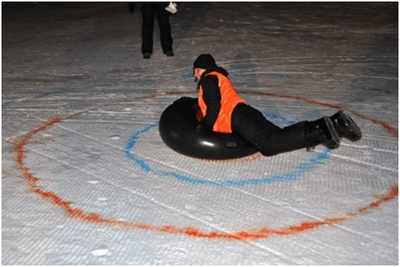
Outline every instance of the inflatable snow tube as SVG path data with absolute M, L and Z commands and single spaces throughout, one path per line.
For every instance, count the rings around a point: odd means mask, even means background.
M 160 135 L 165 144 L 177 152 L 187 156 L 204 159 L 231 159 L 243 157 L 256 153 L 257 149 L 237 135 L 233 134 L 228 134 L 216 133 L 200 126 L 196 118 L 197 98 L 182 97 L 166 108 L 161 115 L 159 123 L 159 129 Z

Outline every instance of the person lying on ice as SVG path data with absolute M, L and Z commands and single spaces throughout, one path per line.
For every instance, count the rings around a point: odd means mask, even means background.
M 265 156 L 271 156 L 282 153 L 304 148 L 311 148 L 320 144 L 324 145 L 330 149 L 335 149 L 339 147 L 341 138 L 345 138 L 353 142 L 361 139 L 361 131 L 351 117 L 342 111 L 336 113 L 330 117 L 323 117 L 314 121 L 302 121 L 283 128 L 278 127 L 266 119 L 261 112 L 246 103 L 246 101 L 238 95 L 231 81 L 228 77 L 228 72 L 217 65 L 215 60 L 210 54 L 202 54 L 193 62 L 193 73 L 196 82 L 198 82 L 197 88 L 198 100 L 198 118 L 200 122 L 199 128 L 205 127 L 213 131 L 223 133 L 234 133 L 240 136 L 254 146 Z

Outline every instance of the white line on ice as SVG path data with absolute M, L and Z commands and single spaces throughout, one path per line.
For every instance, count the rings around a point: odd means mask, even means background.
M 387 167 L 380 165 L 367 162 L 359 160 L 346 156 L 336 154 L 332 153 L 331 156 L 337 158 L 347 161 L 348 161 L 362 165 L 364 165 L 377 168 L 378 169 L 389 171 L 397 174 L 399 170 L 388 167 Z
M 261 197 L 257 195 L 251 193 L 245 190 L 238 188 L 227 187 L 227 189 L 238 191 L 245 194 L 274 205 L 281 208 L 286 208 L 296 213 L 315 220 L 323 221 L 323 218 L 318 217 L 294 208 L 292 207 L 287 203 L 280 204 L 264 197 Z M 393 246 L 388 246 L 386 243 L 378 241 L 372 237 L 361 232 L 355 231 L 351 229 L 341 225 L 334 225 L 338 227 L 338 228 L 351 233 L 354 234 L 361 236 L 367 239 L 375 242 L 383 246 L 393 248 Z M 142 155 L 138 155 L 148 160 L 170 168 L 178 170 L 191 175 L 196 175 L 186 170 L 181 169 L 175 166 L 166 164 L 164 163 Z M 218 184 L 218 181 L 214 182 Z
M 149 197 L 142 193 L 129 189 L 122 187 L 118 185 L 102 179 L 91 173 L 82 169 L 69 164 L 69 163 L 62 161 L 44 154 L 31 149 L 28 149 L 35 153 L 61 163 L 65 165 L 76 169 L 82 172 L 92 176 L 100 180 L 105 183 L 109 184 L 118 188 L 123 189 L 131 193 L 139 196 L 143 198 L 167 209 L 173 210 L 179 214 L 183 215 L 192 219 L 200 222 L 211 228 L 224 232 L 230 233 L 224 229 L 210 223 L 190 214 L 186 212 L 170 206 Z M 267 251 L 273 254 L 283 260 L 289 261 L 293 263 L 289 258 L 284 257 L 284 254 L 281 253 L 266 246 L 260 244 L 256 242 L 246 240 L 245 242 L 250 244 L 253 246 L 257 247 L 262 250 Z M 119 150 L 124 150 L 121 148 L 116 146 L 109 143 L 103 142 L 91 136 L 80 133 L 74 130 L 68 128 L 59 124 L 55 127 L 58 127 L 64 130 L 77 134 L 78 136 L 85 137 L 101 144 L 111 146 L 109 147 L 115 148 Z M 41 120 L 43 119 L 37 118 Z
M 221 231 L 226 232 L 225 229 L 219 227 L 190 214 L 186 212 L 175 208 L 153 199 L 149 197 L 142 193 L 129 189 L 120 186 L 103 180 L 95 175 L 81 169 L 68 164 L 64 162 L 35 151 L 34 152 L 41 155 L 63 163 L 68 166 L 73 167 L 81 171 L 99 179 L 106 183 L 125 190 L 133 194 L 135 194 L 158 205 L 163 207 L 174 211 L 180 214 L 203 223 L 208 226 L 217 230 Z M 237 191 L 282 208 L 288 208 L 296 213 L 301 214 L 310 218 L 318 220 L 322 220 L 323 219 L 299 210 L 292 207 L 286 203 L 282 204 L 277 203 L 271 200 L 261 196 L 255 195 L 245 190 L 238 188 L 228 188 L 228 189 Z M 104 145 L 123 151 L 123 149 L 118 146 L 109 143 L 103 142 L 93 137 L 76 131 L 59 124 L 56 126 L 62 129 L 73 133 L 79 136 L 84 137 Z M 368 235 L 351 229 L 341 225 L 334 225 L 343 230 L 363 237 L 383 246 L 393 248 L 393 246 L 390 246 L 385 243 L 375 239 Z M 258 243 L 259 242 L 255 243 L 250 241 L 245 241 L 259 248 L 270 252 L 282 259 L 289 260 L 284 258 L 282 253 L 269 248 Z M 174 166 L 169 165 L 151 158 L 146 157 L 139 155 L 140 156 L 154 162 L 177 170 L 184 171 Z M 339 159 L 340 158 L 347 160 L 352 161 L 370 166 L 375 166 L 366 162 L 358 161 L 348 157 L 336 155 Z M 396 169 L 386 168 L 390 171 L 398 173 Z M 375 167 L 380 167 L 386 169 L 385 167 L 378 165 Z M 333 153 L 332 156 L 335 156 Z M 187 171 L 184 172 L 188 173 Z
M 341 146 L 345 146 L 354 148 L 363 149 L 370 149 L 374 151 L 381 152 L 389 153 L 394 154 L 398 154 L 398 151 L 396 150 L 384 149 L 376 148 L 366 145 L 359 145 L 347 143 L 342 142 L 341 145 Z
M 181 215 L 204 224 L 205 225 L 218 231 L 228 233 L 230 232 L 223 228 L 208 222 L 198 217 L 192 215 L 192 214 L 181 210 L 166 204 L 148 196 L 145 194 L 119 185 L 111 182 L 109 180 L 105 180 L 90 172 L 70 164 L 69 163 L 50 156 L 46 154 L 36 151 L 32 149 L 25 149 L 44 157 L 53 160 L 71 168 L 75 169 L 102 181 L 102 183 L 111 185 L 121 190 L 124 190 L 130 193 L 140 197 L 155 204 L 164 208 L 175 212 Z M 261 250 L 267 251 L 273 254 L 278 257 L 282 260 L 288 261 L 292 263 L 297 263 L 292 261 L 288 258 L 284 256 L 284 254 L 277 251 L 266 246 L 253 241 L 246 240 L 242 240 L 242 241 L 260 249 Z M 271 254 L 266 254 L 267 258 Z
M 291 207 L 288 203 L 282 204 L 277 203 L 271 200 L 261 196 L 253 194 L 245 190 L 238 188 L 231 188 L 234 190 L 240 191 L 245 194 L 249 195 L 253 197 L 282 208 L 287 208 L 299 214 L 301 214 L 312 219 L 320 221 L 323 221 L 323 219 L 319 217 L 313 215 L 302 211 L 298 209 Z M 361 236 L 385 247 L 392 248 L 396 248 L 396 246 L 391 246 L 387 244 L 383 241 L 379 241 L 372 237 L 364 233 L 356 231 L 353 230 L 340 224 L 334 224 L 333 226 L 337 227 L 340 229 L 353 234 Z

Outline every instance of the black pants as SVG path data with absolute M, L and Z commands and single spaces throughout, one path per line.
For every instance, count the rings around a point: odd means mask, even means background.
M 266 156 L 270 156 L 307 147 L 313 146 L 321 143 L 321 137 L 317 136 L 307 135 L 309 126 L 309 122 L 307 121 L 300 122 L 283 128 L 278 127 L 266 119 L 261 112 L 246 104 L 239 104 L 232 113 L 232 124 L 233 132 L 239 135 L 256 147 L 257 147 L 262 154 Z
M 153 39 L 154 17 L 157 16 L 160 31 L 160 35 L 161 45 L 164 53 L 168 51 L 172 51 L 172 44 L 171 27 L 169 21 L 169 14 L 164 8 L 166 7 L 166 3 L 142 3 L 141 9 L 143 18 L 142 29 L 142 53 L 149 52 L 147 53 L 152 53 L 153 49 Z

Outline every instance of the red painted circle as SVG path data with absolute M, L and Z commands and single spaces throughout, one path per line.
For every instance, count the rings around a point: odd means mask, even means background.
M 39 183 L 40 179 L 32 174 L 32 171 L 24 164 L 25 154 L 25 147 L 29 142 L 37 133 L 46 131 L 49 128 L 62 122 L 64 118 L 58 117 L 53 117 L 39 126 L 30 130 L 27 134 L 17 139 L 15 143 L 16 163 L 17 167 L 29 186 L 31 191 L 50 202 L 55 206 L 62 209 L 69 217 L 85 222 L 112 226 L 127 229 L 138 229 L 157 232 L 184 235 L 192 237 L 213 239 L 246 240 L 264 239 L 273 236 L 284 236 L 301 233 L 310 230 L 315 229 L 323 225 L 327 225 L 338 224 L 367 212 L 378 207 L 382 204 L 392 200 L 398 196 L 398 184 L 392 185 L 384 195 L 378 197 L 372 202 L 352 212 L 345 213 L 344 215 L 331 217 L 320 220 L 308 221 L 293 225 L 280 228 L 272 228 L 267 226 L 252 230 L 245 230 L 233 232 L 212 231 L 208 232 L 192 227 L 180 227 L 169 225 L 165 225 L 157 226 L 148 224 L 122 221 L 114 218 L 107 218 L 100 214 L 88 212 L 72 206 L 70 201 L 63 199 L 55 193 L 42 188 Z M 370 117 L 363 114 L 346 109 L 338 105 L 302 97 L 273 94 L 274 93 L 250 92 L 250 94 L 257 95 L 266 95 L 304 101 L 306 103 L 320 105 L 338 109 L 347 110 L 355 115 L 368 120 L 383 127 L 391 136 L 397 137 L 397 128 L 385 122 Z M 181 95 L 189 93 L 187 92 L 175 93 L 171 92 L 167 92 L 146 97 L 147 98 L 157 97 L 167 95 Z

